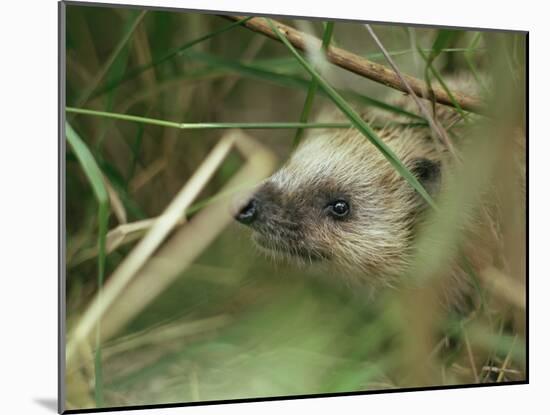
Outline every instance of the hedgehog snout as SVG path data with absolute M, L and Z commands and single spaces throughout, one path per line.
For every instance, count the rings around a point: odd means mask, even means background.
M 259 211 L 259 201 L 253 197 L 236 213 L 235 218 L 237 221 L 245 225 L 249 225 L 257 219 Z
M 266 181 L 260 186 L 255 188 L 253 192 L 249 192 L 245 197 L 240 199 L 233 214 L 234 218 L 239 222 L 260 231 L 275 224 L 282 214 L 282 207 L 280 194 L 280 190 L 273 185 L 270 181 Z

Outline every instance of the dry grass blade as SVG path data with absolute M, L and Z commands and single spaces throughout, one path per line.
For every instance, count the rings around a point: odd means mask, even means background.
M 105 253 L 109 254 L 121 246 L 132 242 L 142 237 L 154 224 L 159 219 L 157 217 L 134 222 L 121 224 L 107 233 L 106 242 Z M 94 248 L 87 249 L 75 256 L 74 260 L 70 261 L 69 267 L 73 268 L 78 265 L 97 256 L 98 254 L 98 249 L 94 247 Z M 176 224 L 179 225 L 185 223 L 185 218 L 183 218 Z
M 524 285 L 505 274 L 501 271 L 493 267 L 480 271 L 480 276 L 486 286 L 495 294 L 509 303 L 521 309 L 525 309 L 525 296 L 526 290 Z
M 114 272 L 105 287 L 101 299 L 96 298 L 84 314 L 74 331 L 67 346 L 67 360 L 75 359 L 77 346 L 88 337 L 93 329 L 100 320 L 108 307 L 113 304 L 136 273 L 146 262 L 182 217 L 186 209 L 209 180 L 230 150 L 234 141 L 233 136 L 225 136 L 216 146 L 191 178 L 177 195 L 161 216 L 156 220 L 154 225 L 147 234 L 118 267 Z
M 251 63 L 264 46 L 266 39 L 265 37 L 254 37 L 244 52 L 240 60 L 241 62 L 245 63 Z M 220 87 L 220 91 L 218 97 L 218 105 L 220 106 L 224 102 L 224 98 L 232 91 L 240 78 L 236 76 L 231 77 L 227 77 Z
M 108 232 L 107 237 L 106 252 L 110 253 L 121 245 L 130 242 L 139 238 L 154 225 L 158 218 L 152 218 L 130 223 L 123 224 Z
M 121 246 L 132 242 L 142 237 L 154 224 L 158 217 L 128 223 L 124 223 L 109 231 L 106 236 L 105 254 L 110 254 Z M 198 202 L 186 210 L 186 214 L 193 213 L 202 208 L 206 205 L 215 201 L 215 200 L 232 196 L 236 193 L 243 191 L 242 187 L 246 187 L 246 184 L 237 188 L 227 189 L 227 191 L 221 192 L 209 199 Z M 84 262 L 96 257 L 99 252 L 96 246 L 81 251 L 77 254 L 73 254 L 75 258 L 68 261 L 69 268 L 73 268 Z M 179 226 L 185 224 L 187 219 L 183 216 L 177 224 Z
M 419 100 L 415 92 L 405 77 L 394 62 L 390 55 L 377 36 L 372 28 L 369 24 L 364 24 L 367 30 L 381 51 L 411 97 L 415 102 L 421 112 L 428 122 L 432 130 L 446 148 L 448 149 L 455 159 L 459 158 L 448 135 L 439 123 L 432 115 L 428 109 L 421 100 Z
M 132 193 L 136 192 L 147 183 L 165 169 L 167 165 L 167 161 L 165 157 L 160 157 L 152 163 L 144 170 L 138 174 L 133 178 L 129 184 L 129 188 Z
M 515 335 L 513 340 L 508 353 L 500 369 L 500 372 L 497 378 L 497 382 L 502 382 L 504 378 L 505 372 L 506 369 L 510 362 L 512 357 L 512 353 L 517 339 L 517 335 Z
M 374 62 L 343 49 L 331 46 L 327 51 L 327 59 L 332 63 L 354 73 L 403 92 L 408 93 L 401 80 L 390 68 Z M 321 48 L 321 41 L 316 38 L 274 20 L 271 20 L 293 46 L 303 51 L 310 43 L 317 48 Z M 477 97 L 469 96 L 458 91 L 451 91 L 456 100 L 462 108 L 468 111 L 482 112 L 482 101 Z M 278 36 L 263 18 L 256 17 L 244 22 L 243 26 L 274 39 L 279 40 Z M 419 97 L 428 97 L 428 89 L 424 81 L 409 75 L 404 75 L 404 78 Z M 433 92 L 436 101 L 447 106 L 454 106 L 446 91 L 440 87 L 434 87 Z M 243 16 L 222 16 L 234 20 L 242 20 Z
M 156 344 L 161 344 L 185 337 L 212 330 L 218 329 L 228 324 L 233 319 L 229 316 L 225 315 L 217 315 L 217 316 L 193 320 L 190 321 L 186 319 L 182 321 L 171 322 L 159 325 L 152 328 L 148 328 L 117 339 L 105 345 L 105 357 L 107 357 L 130 350 L 147 345 Z
M 481 369 L 485 372 L 502 373 L 516 375 L 521 375 L 522 372 L 518 370 L 514 369 L 509 369 L 491 366 L 485 366 Z
M 131 107 L 141 102 L 148 100 L 155 101 L 158 95 L 168 91 L 173 91 L 179 88 L 184 88 L 189 91 L 198 84 L 208 82 L 219 79 L 228 77 L 230 75 L 214 70 L 210 72 L 204 73 L 186 78 L 176 78 L 158 82 L 154 87 L 144 90 L 139 90 L 120 103 L 117 107 L 119 113 L 127 113 Z M 95 98 L 100 99 L 101 97 Z
M 188 267 L 191 263 L 233 219 L 230 213 L 230 201 L 224 198 L 208 205 L 195 215 L 192 220 L 174 234 L 158 251 L 138 273 L 125 290 L 119 301 L 115 302 L 109 310 L 109 318 L 102 321 L 102 333 L 105 338 L 109 338 L 152 301 Z M 246 157 L 247 161 L 243 167 L 236 173 L 220 191 L 220 194 L 227 194 L 231 189 L 242 188 L 244 184 L 250 187 L 256 184 L 272 172 L 276 164 L 276 159 L 269 151 L 241 132 L 233 132 L 225 137 L 234 137 L 236 148 Z
M 84 105 L 90 98 L 98 86 L 104 78 L 113 64 L 132 36 L 137 27 L 146 15 L 147 11 L 143 10 L 129 25 L 125 33 L 99 72 L 98 72 L 89 86 L 84 92 L 81 97 L 77 100 L 78 106 Z
M 127 215 L 123 204 L 120 198 L 108 179 L 104 175 L 103 177 L 105 185 L 109 198 L 110 205 L 119 223 L 123 224 L 127 223 Z
M 161 324 L 119 338 L 104 345 L 103 348 L 103 355 L 105 359 L 143 347 L 169 343 L 177 340 L 181 340 L 187 337 L 218 329 L 227 325 L 232 319 L 226 315 L 219 315 L 212 317 L 188 321 L 190 320 L 177 321 Z M 92 351 L 90 350 L 85 356 L 80 364 L 83 367 L 89 368 L 92 361 Z M 69 372 L 73 377 L 80 372 L 77 370 L 73 370 Z
M 135 51 L 136 57 L 137 62 L 139 66 L 145 66 L 148 62 L 152 61 L 152 57 L 148 38 L 147 33 L 144 27 L 141 26 L 136 29 L 134 42 L 133 43 L 133 47 Z M 140 77 L 145 86 L 149 89 L 154 87 L 156 82 L 157 82 L 155 72 L 153 68 L 150 68 L 142 73 Z
M 474 377 L 475 383 L 480 383 L 480 379 L 478 373 L 471 345 L 467 332 L 466 332 L 463 327 L 462 333 L 463 332 L 465 344 L 466 346 L 468 357 L 472 372 Z

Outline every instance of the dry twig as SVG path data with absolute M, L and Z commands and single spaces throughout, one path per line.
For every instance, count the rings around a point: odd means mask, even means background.
M 371 61 L 341 48 L 330 46 L 327 51 L 326 56 L 328 61 L 349 71 L 400 91 L 408 93 L 399 76 L 391 69 L 385 66 Z M 272 19 L 276 27 L 288 40 L 293 46 L 303 51 L 310 45 L 320 48 L 321 40 Z M 469 96 L 458 91 L 451 91 L 455 99 L 463 110 L 481 113 L 482 109 L 481 100 L 477 97 Z M 241 25 L 245 27 L 279 41 L 277 34 L 272 31 L 268 23 L 262 18 L 252 18 Z M 418 78 L 408 75 L 402 75 L 415 93 L 421 97 L 430 97 L 426 83 Z M 446 91 L 437 85 L 433 87 L 433 96 L 436 101 L 441 104 L 454 107 L 453 103 Z M 244 16 L 221 16 L 233 20 L 242 20 Z

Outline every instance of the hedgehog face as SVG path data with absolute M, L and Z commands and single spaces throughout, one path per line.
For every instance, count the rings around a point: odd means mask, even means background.
M 422 202 L 411 187 L 391 166 L 378 150 L 352 129 L 341 134 L 313 137 L 303 142 L 284 166 L 261 185 L 235 216 L 238 221 L 252 228 L 254 241 L 261 250 L 274 257 L 281 257 L 301 263 L 326 262 L 342 266 L 350 270 L 387 279 L 388 274 L 403 271 L 409 257 L 413 226 L 422 207 Z M 396 149 L 402 159 L 416 174 L 426 187 L 432 187 L 439 179 L 439 164 L 425 156 L 434 156 L 429 147 L 422 148 L 418 143 L 410 143 Z M 388 144 L 392 144 L 392 137 L 389 133 Z
M 344 229 L 351 226 L 355 215 L 352 206 L 351 193 L 326 181 L 322 187 L 312 188 L 313 183 L 303 183 L 293 188 L 280 182 L 286 170 L 282 170 L 269 179 L 259 188 L 248 202 L 240 211 L 236 218 L 240 222 L 249 226 L 253 229 L 253 239 L 260 248 L 275 255 L 282 256 L 307 262 L 313 262 L 332 259 L 334 247 L 337 243 L 337 226 Z

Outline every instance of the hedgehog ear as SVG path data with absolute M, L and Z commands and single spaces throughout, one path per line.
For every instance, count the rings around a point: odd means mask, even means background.
M 435 195 L 439 191 L 441 179 L 441 166 L 439 161 L 433 161 L 425 158 L 415 159 L 411 171 L 416 177 L 430 195 Z

